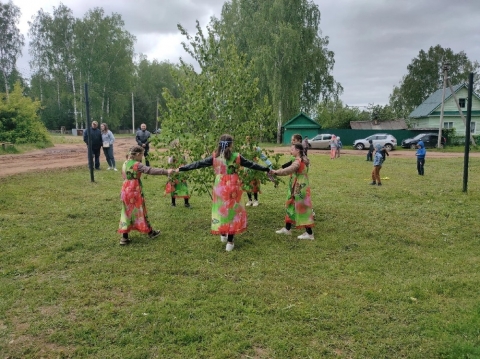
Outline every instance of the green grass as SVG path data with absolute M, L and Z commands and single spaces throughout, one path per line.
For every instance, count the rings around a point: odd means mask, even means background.
M 119 194 L 122 181 L 119 172 L 95 171 L 96 183 L 91 183 L 88 171 L 82 168 L 22 175 L 2 179 L 0 199 L 0 352 L 4 358 L 450 358 L 480 358 L 480 224 L 480 158 L 471 158 L 468 193 L 462 193 L 463 159 L 427 159 L 425 177 L 417 176 L 415 160 L 388 158 L 382 170 L 384 187 L 368 186 L 371 164 L 359 156 L 344 156 L 332 162 L 327 155 L 312 154 L 310 176 L 316 214 L 315 241 L 301 241 L 276 235 L 274 231 L 282 227 L 285 184 L 276 189 L 271 184 L 263 185 L 259 208 L 248 207 L 249 231 L 237 237 L 235 251 L 227 253 L 218 237 L 209 234 L 210 200 L 207 195 L 191 197 L 192 209 L 170 207 L 169 198 L 162 196 L 166 177 L 150 176 L 143 181 L 151 223 L 163 233 L 155 241 L 133 232 L 131 246 L 118 246 Z

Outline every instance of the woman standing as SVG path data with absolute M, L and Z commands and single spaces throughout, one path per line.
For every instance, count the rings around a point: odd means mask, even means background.
M 285 227 L 275 232 L 279 234 L 291 235 L 291 228 L 293 224 L 297 228 L 305 228 L 305 233 L 297 237 L 299 239 L 306 239 L 313 240 L 314 238 L 312 227 L 314 226 L 314 221 L 308 176 L 308 170 L 309 160 L 304 154 L 302 144 L 298 144 L 291 145 L 291 153 L 295 159 L 289 167 L 282 169 L 272 171 L 272 173 L 281 176 L 290 175 L 290 179 L 285 207 L 286 212 L 285 219 Z
M 106 160 L 109 166 L 106 170 L 112 170 L 117 171 L 115 163 L 113 147 L 113 144 L 115 140 L 113 133 L 108 129 L 108 125 L 106 123 L 102 123 L 101 126 L 102 141 L 103 145 L 102 144 L 104 154 L 106 158 Z
M 212 210 L 211 231 L 212 234 L 220 234 L 222 242 L 227 242 L 226 247 L 226 251 L 232 251 L 234 247 L 234 235 L 245 231 L 247 227 L 247 217 L 245 208 L 242 202 L 242 184 L 238 174 L 240 167 L 245 167 L 255 170 L 268 172 L 270 169 L 253 162 L 246 159 L 239 153 L 233 151 L 233 138 L 230 134 L 225 134 L 220 137 L 216 151 L 210 156 L 202 160 L 178 168 L 177 171 L 181 172 L 213 166 L 216 177 L 214 182 Z

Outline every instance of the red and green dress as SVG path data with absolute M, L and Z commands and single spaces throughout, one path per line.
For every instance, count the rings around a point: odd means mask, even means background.
M 134 160 L 126 160 L 122 167 L 122 175 L 124 179 L 121 192 L 122 207 L 121 211 L 121 215 L 118 232 L 121 233 L 128 233 L 133 230 L 136 230 L 143 233 L 149 233 L 152 229 L 148 219 L 141 179 L 141 174 L 144 173 L 152 175 L 168 175 L 168 170 L 146 166 L 139 162 Z
M 277 175 L 286 175 L 290 174 L 289 184 L 287 194 L 287 199 L 285 203 L 285 223 L 290 223 L 298 228 L 314 227 L 314 220 L 312 208 L 311 196 L 308 175 L 308 160 L 305 156 L 304 159 L 296 158 L 289 167 L 277 171 Z
M 215 174 L 215 180 L 213 190 L 213 195 L 211 229 L 211 234 L 233 235 L 244 232 L 247 227 L 247 217 L 245 208 L 242 202 L 242 183 L 238 174 L 239 167 L 244 167 L 259 171 L 269 171 L 269 169 L 246 159 L 238 153 L 233 153 L 230 159 L 227 159 L 222 156 L 216 157 L 215 154 L 204 159 L 179 168 L 179 172 L 186 171 L 213 166 Z
M 185 175 L 180 173 L 176 173 L 171 175 L 168 180 L 165 187 L 165 195 L 169 193 L 172 198 L 183 198 L 190 199 L 189 191 Z M 176 168 L 176 162 L 173 157 L 170 157 L 168 161 L 170 168 Z

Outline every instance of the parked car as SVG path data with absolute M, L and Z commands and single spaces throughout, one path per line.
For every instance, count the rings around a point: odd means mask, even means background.
M 319 134 L 317 135 L 311 139 L 307 140 L 309 148 L 312 149 L 330 149 L 330 142 L 332 138 L 333 134 Z
M 380 144 L 383 148 L 383 146 L 389 151 L 393 150 L 397 146 L 397 142 L 396 138 L 392 135 L 388 134 L 378 133 L 367 137 L 367 138 L 355 140 L 353 146 L 358 150 L 362 150 L 369 147 L 369 140 L 372 140 L 373 145 Z
M 417 144 L 419 141 L 423 141 L 426 148 L 436 148 L 438 144 L 438 133 L 422 133 L 420 134 L 419 134 L 413 138 L 409 138 L 402 141 L 401 146 L 401 147 L 415 149 Z M 441 139 L 441 147 L 445 146 L 446 140 L 443 136 Z
M 160 134 L 161 132 L 161 128 L 157 128 L 159 129 L 154 130 L 153 133 L 156 134 Z

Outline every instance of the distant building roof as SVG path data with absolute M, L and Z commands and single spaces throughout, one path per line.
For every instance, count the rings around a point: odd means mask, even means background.
M 442 102 L 443 92 L 443 88 L 436 91 L 432 94 L 420 105 L 410 113 L 409 118 L 415 118 L 426 117 L 430 115 L 436 108 L 440 106 Z M 448 86 L 445 91 L 445 102 L 453 95 L 449 87 Z M 467 86 L 464 84 L 460 84 L 458 85 L 452 86 L 454 93 L 458 92 L 462 88 Z
M 407 129 L 408 127 L 404 119 L 395 119 L 397 120 L 385 121 L 351 121 L 349 126 L 353 129 L 370 130 L 400 130 Z

